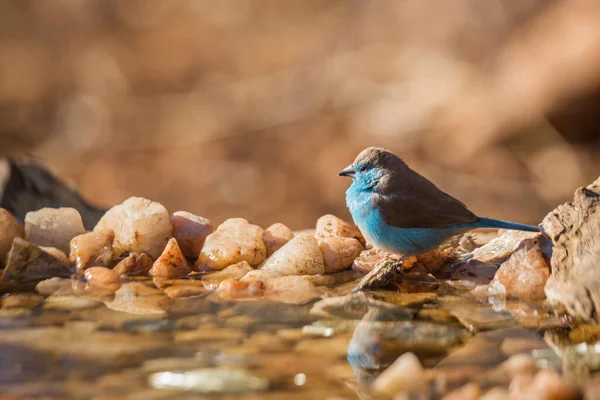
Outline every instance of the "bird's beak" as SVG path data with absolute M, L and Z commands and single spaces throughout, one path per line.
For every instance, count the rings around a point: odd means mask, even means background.
M 355 171 L 353 165 L 350 165 L 348 166 L 338 173 L 338 176 L 343 176 L 354 177 L 355 175 Z

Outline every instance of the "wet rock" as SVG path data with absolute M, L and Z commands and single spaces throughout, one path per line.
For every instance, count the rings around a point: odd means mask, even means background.
M 228 279 L 239 280 L 249 272 L 253 270 L 253 269 L 247 261 L 244 261 L 231 265 L 220 271 L 210 273 L 202 277 L 202 282 L 206 288 L 212 290 L 217 289 L 222 282 Z
M 493 279 L 499 267 L 495 264 L 485 263 L 477 260 L 473 260 L 460 266 L 453 272 L 451 279 L 458 280 L 468 281 L 480 284 L 487 284 Z
M 194 297 L 206 294 L 207 290 L 200 280 L 190 279 L 176 279 L 154 278 L 153 281 L 157 287 L 163 291 L 169 298 L 185 298 Z
M 302 276 L 284 276 L 270 279 L 264 282 L 264 295 L 266 299 L 289 304 L 304 304 L 321 296 L 323 292 L 319 290 L 307 279 Z
M 542 370 L 536 374 L 532 381 L 528 384 L 519 377 L 515 377 L 511 383 L 509 389 L 510 398 L 532 398 L 546 400 L 556 399 L 573 400 L 581 398 L 581 392 L 574 386 L 561 377 L 555 370 Z
M 213 232 L 213 227 L 211 221 L 205 218 L 183 211 L 177 211 L 171 216 L 172 232 L 173 236 L 177 241 L 184 255 L 191 258 L 197 258 L 201 251 L 207 236 Z
M 314 237 L 306 235 L 300 235 L 295 237 L 272 255 L 259 270 L 251 271 L 242 278 L 244 281 L 256 279 L 265 280 L 276 277 L 290 275 L 309 275 L 324 274 L 325 268 L 320 249 L 317 241 Z
M 12 245 L 13 240 L 15 237 L 24 238 L 24 231 L 23 227 L 8 211 L 3 208 L 0 208 L 0 259 L 7 255 Z
M 66 253 L 70 250 L 69 244 L 72 238 L 73 238 L 86 232 L 79 212 L 73 208 L 43 208 L 37 211 L 27 213 L 25 217 L 25 238 L 31 243 L 47 247 L 55 247 Z
M 123 259 L 115 266 L 113 270 L 119 275 L 124 276 L 143 276 L 147 275 L 153 264 L 152 258 L 148 255 L 144 253 L 137 253 L 133 252 Z
M 221 341 L 240 340 L 245 337 L 245 333 L 241 331 L 232 329 L 211 327 L 206 325 L 198 328 L 199 329 L 188 331 L 180 331 L 175 333 L 175 342 L 184 342 L 207 341 Z
M 212 369 L 200 369 L 183 372 L 161 372 L 150 375 L 149 380 L 149 384 L 154 387 L 163 389 L 167 388 L 175 388 L 202 393 L 243 393 L 257 391 L 263 391 L 267 389 L 269 385 L 268 379 L 250 375 L 247 371 L 225 368 Z
M 418 358 L 413 353 L 407 352 L 402 355 L 391 365 L 384 371 L 379 376 L 373 383 L 373 388 L 375 392 L 385 395 L 393 395 L 400 392 L 420 392 L 424 390 L 426 384 L 424 371 Z
M 309 280 L 315 285 L 319 286 L 328 285 L 337 285 L 346 283 L 354 281 L 363 276 L 359 273 L 352 270 L 346 270 L 338 272 L 329 274 L 309 275 L 304 275 L 303 277 Z
M 474 332 L 485 330 L 499 329 L 516 325 L 517 323 L 510 312 L 504 311 L 496 311 L 488 304 L 486 304 L 464 298 L 449 296 L 440 297 L 441 307 L 447 310 L 459 320 L 463 326 Z
M 480 387 L 474 383 L 468 383 L 463 386 L 448 393 L 441 399 L 443 400 L 478 400 L 482 394 Z
M 119 205 L 113 207 L 106 212 L 95 227 L 94 231 L 112 230 L 115 235 L 113 246 L 115 254 L 119 255 L 126 251 L 150 254 L 152 258 L 157 258 L 161 253 L 172 235 L 172 228 L 169 214 L 165 207 L 158 203 L 139 197 L 131 197 Z
M 68 277 L 72 274 L 69 266 L 53 256 L 43 251 L 38 247 L 20 238 L 15 238 L 11 249 L 7 258 L 6 267 L 0 279 L 0 289 L 12 291 L 22 291 L 33 290 L 40 281 L 54 277 Z
M 416 271 L 414 272 L 410 272 L 403 274 L 401 281 L 394 284 L 404 293 L 413 293 L 434 292 L 438 290 L 440 286 L 439 280 L 429 273 Z
M 93 266 L 107 266 L 113 257 L 113 251 L 112 246 L 115 235 L 112 230 L 100 230 L 87 233 L 74 237 L 70 242 L 70 259 L 75 265 L 78 272 L 82 273 L 87 268 Z
M 243 299 L 255 299 L 263 296 L 265 288 L 263 281 L 258 280 L 242 281 L 231 279 L 226 279 L 219 285 L 218 292 L 221 298 L 230 300 Z
M 150 275 L 155 277 L 170 278 L 178 278 L 187 275 L 190 271 L 187 261 L 180 248 L 175 238 L 170 238 L 163 252 L 154 263 L 149 272 Z
M 111 294 L 117 291 L 121 286 L 120 275 L 113 270 L 103 267 L 91 267 L 86 269 L 84 275 L 88 285 L 99 290 L 107 294 Z
M 67 311 L 86 310 L 92 309 L 102 305 L 101 301 L 89 298 L 76 296 L 77 295 L 64 295 L 56 293 L 46 299 L 44 303 L 44 309 L 51 310 L 60 310 Z
M 389 303 L 385 301 L 381 301 L 374 297 L 367 296 L 364 292 L 355 292 L 344 296 L 325 298 L 314 304 L 310 311 L 311 315 L 323 318 L 332 318 L 353 319 L 360 320 L 371 310 L 376 311 L 378 320 L 390 320 L 397 321 L 401 320 L 412 319 L 415 314 L 415 310 L 402 306 Z
M 544 287 L 550 274 L 550 270 L 542 253 L 540 248 L 539 239 L 525 239 L 508 259 L 500 266 L 490 286 L 498 293 L 528 301 L 540 301 L 545 299 Z
M 31 308 L 36 306 L 41 303 L 44 299 L 43 297 L 36 294 L 17 294 L 11 294 L 7 295 L 2 298 L 2 309 L 19 308 Z
M 264 230 L 262 238 L 267 250 L 267 256 L 269 257 L 276 251 L 284 245 L 295 236 L 293 233 L 288 227 L 281 223 L 275 223 Z
M 43 295 L 49 296 L 60 290 L 70 289 L 72 285 L 71 279 L 61 278 L 57 277 L 53 277 L 39 282 L 35 287 L 35 290 L 39 293 Z
M 328 237 L 319 240 L 319 244 L 325 265 L 325 273 L 332 273 L 341 271 L 350 267 L 355 259 L 360 255 L 364 248 L 360 242 L 354 238 L 338 237 Z
M 262 229 L 255 225 L 250 224 L 245 219 L 239 218 L 231 218 L 222 223 L 215 231 L 207 237 L 203 248 L 195 264 L 199 267 L 204 267 L 214 270 L 222 270 L 228 266 L 242 261 L 246 261 L 252 266 L 258 266 L 266 257 L 267 253 L 265 245 L 262 239 Z
M 375 248 L 362 251 L 357 258 L 353 261 L 352 268 L 357 271 L 363 273 L 367 273 L 374 269 L 376 265 L 384 261 L 389 253 L 388 253 L 380 249 Z
M 512 230 L 508 230 L 503 232 L 500 236 L 492 240 L 488 243 L 472 252 L 469 257 L 469 260 L 476 260 L 480 262 L 498 265 L 505 261 L 520 244 L 523 240 L 536 237 L 540 234 L 533 232 L 528 232 Z
M 552 273 L 547 282 L 545 290 L 547 298 L 551 303 L 565 307 L 568 313 L 572 316 L 587 320 L 600 318 L 600 271 L 597 267 L 600 263 L 600 229 L 600 178 L 585 188 L 579 188 L 575 193 L 574 200 L 558 207 L 544 218 L 542 225 L 544 231 L 552 241 L 553 245 L 551 260 L 551 267 Z
M 165 314 L 169 303 L 168 298 L 159 290 L 151 288 L 139 282 L 131 282 L 129 283 L 124 283 L 119 290 L 116 291 L 114 299 L 105 303 L 107 307 L 113 310 L 136 314 L 148 315 L 157 314 Z
M 356 239 L 364 246 L 366 243 L 364 238 L 358 227 L 343 220 L 333 215 L 329 214 L 323 216 L 318 219 L 316 227 L 315 236 L 316 238 L 321 239 L 331 237 L 347 237 Z

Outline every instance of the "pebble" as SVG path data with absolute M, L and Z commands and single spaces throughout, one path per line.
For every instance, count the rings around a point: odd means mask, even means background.
M 269 300 L 290 304 L 305 304 L 321 296 L 323 292 L 317 289 L 312 282 L 302 276 L 290 275 L 292 276 L 284 276 L 270 279 L 264 282 L 265 291 L 264 296 Z
M 160 255 L 172 235 L 172 228 L 169 214 L 165 207 L 159 203 L 140 197 L 131 197 L 119 205 L 113 207 L 105 213 L 96 226 L 93 231 L 113 230 L 115 235 L 113 246 L 116 255 L 121 254 L 125 251 L 146 253 L 155 259 Z
M 255 225 L 249 224 L 247 220 L 240 218 L 231 218 L 222 223 L 215 231 L 207 237 L 203 248 L 196 262 L 197 267 L 204 267 L 214 270 L 223 270 L 228 266 L 242 261 L 246 261 L 252 266 L 256 266 L 263 262 L 267 255 L 266 248 L 262 238 L 262 229 Z
M 115 266 L 113 270 L 118 274 L 122 276 L 143 276 L 147 275 L 153 264 L 152 258 L 148 255 L 144 253 L 137 253 L 133 252 L 123 259 Z
M 253 270 L 253 269 L 247 261 L 241 261 L 241 262 L 231 265 L 220 271 L 213 272 L 206 275 L 202 277 L 202 282 L 207 289 L 213 290 L 218 288 L 222 281 L 229 279 L 239 280 L 249 272 Z
M 292 230 L 285 225 L 281 223 L 275 223 L 263 231 L 262 237 L 266 247 L 267 251 L 267 256 L 269 257 L 276 251 L 284 245 L 290 240 L 294 237 Z
M 183 253 L 187 257 L 194 258 L 198 257 L 206 240 L 207 236 L 213 232 L 213 227 L 211 221 L 206 218 L 184 211 L 177 211 L 171 216 L 172 232 L 173 236 L 178 242 Z
M 483 246 L 476 249 L 470 254 L 471 259 L 475 259 L 485 263 L 498 264 L 506 260 L 517 248 L 523 240 L 536 237 L 540 233 L 532 232 L 528 232 L 512 230 L 508 230 L 503 232 L 500 236 L 492 240 Z
M 71 263 L 69 257 L 62 251 L 61 250 L 54 247 L 49 247 L 39 246 L 40 250 L 44 251 L 46 253 L 51 255 L 68 266 Z
M 264 391 L 269 387 L 269 383 L 268 379 L 250 375 L 244 370 L 225 368 L 211 368 L 205 369 L 189 370 L 185 372 L 162 372 L 153 374 L 149 376 L 149 384 L 156 388 L 176 388 L 203 393 L 244 393 L 254 391 Z
M 144 315 L 165 314 L 169 303 L 168 299 L 160 290 L 152 288 L 140 282 L 131 282 L 122 284 L 121 288 L 116 291 L 114 299 L 105 303 L 107 307 L 113 310 L 127 312 L 127 313 Z
M 506 261 L 502 263 L 490 285 L 495 292 L 504 293 L 508 296 L 517 298 L 528 301 L 540 301 L 546 298 L 544 288 L 547 280 L 550 274 L 550 269 L 541 251 L 538 239 L 527 239 L 522 241 L 520 245 Z
M 76 310 L 85 310 L 95 308 L 101 306 L 102 302 L 97 300 L 73 295 L 58 295 L 54 294 L 47 298 L 44 304 L 44 309 L 61 310 L 67 310 L 71 311 Z
M 262 297 L 265 289 L 263 281 L 259 280 L 242 281 L 231 279 L 225 279 L 219 286 L 218 290 L 219 296 L 223 299 L 233 300 L 245 298 L 249 299 Z
M 91 267 L 85 270 L 84 276 L 87 281 L 87 285 L 95 288 L 100 290 L 105 293 L 114 293 L 121 287 L 121 283 L 119 274 L 113 270 L 109 269 L 105 267 Z
M 70 260 L 75 264 L 77 271 L 81 273 L 87 268 L 93 266 L 107 266 L 113 257 L 113 253 L 112 246 L 115 235 L 112 230 L 101 230 L 83 234 L 75 237 L 70 242 Z
M 319 239 L 330 237 L 345 237 L 357 239 L 363 246 L 366 244 L 365 240 L 361 232 L 356 226 L 345 221 L 333 215 L 329 214 L 321 217 L 317 220 L 315 236 Z
M 200 280 L 184 279 L 178 279 L 174 280 L 171 280 L 169 286 L 162 288 L 162 289 L 167 296 L 171 298 L 186 298 L 198 296 L 206 294 L 207 290 L 204 286 Z
M 1 258 L 7 255 L 12 245 L 13 239 L 17 237 L 23 238 L 25 233 L 23 227 L 8 211 L 3 208 L 0 208 L 0 258 Z
M 176 239 L 174 238 L 170 238 L 163 252 L 154 263 L 149 272 L 150 275 L 154 277 L 173 278 L 183 277 L 190 272 L 187 261 L 180 248 Z
M 61 278 L 57 277 L 53 277 L 39 282 L 35 287 L 35 289 L 38 293 L 42 295 L 49 296 L 61 290 L 66 289 L 70 289 L 72 285 L 71 279 Z
M 29 294 L 13 293 L 2 297 L 2 309 L 19 308 L 31 308 L 36 306 L 41 303 L 45 298 L 41 296 L 36 294 Z
M 81 217 L 77 210 L 73 208 L 43 208 L 37 211 L 28 212 L 25 217 L 25 238 L 30 242 L 41 246 L 58 248 L 65 253 L 69 252 L 71 239 L 86 232 Z
M 350 268 L 355 259 L 359 256 L 364 249 L 362 245 L 357 239 L 344 237 L 328 237 L 319 240 L 319 246 L 323 257 L 325 269 L 325 273 L 335 273 Z
M 425 387 L 425 377 L 423 368 L 418 358 L 412 352 L 406 352 L 399 357 L 384 371 L 376 379 L 373 384 L 373 389 L 378 393 L 385 395 L 393 395 L 400 392 L 407 392 L 422 391 Z
M 249 280 L 258 279 L 265 280 L 276 277 L 290 275 L 310 275 L 323 274 L 325 270 L 323 259 L 317 240 L 311 236 L 303 234 L 295 237 L 274 253 L 259 270 L 251 271 L 242 278 L 242 280 Z

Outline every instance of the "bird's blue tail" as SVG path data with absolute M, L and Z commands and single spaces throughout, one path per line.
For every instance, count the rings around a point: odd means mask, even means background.
M 482 228 L 493 228 L 506 229 L 536 232 L 540 231 L 539 227 L 522 224 L 505 221 L 492 219 L 488 218 L 478 218 L 480 219 L 476 222 L 476 226 Z

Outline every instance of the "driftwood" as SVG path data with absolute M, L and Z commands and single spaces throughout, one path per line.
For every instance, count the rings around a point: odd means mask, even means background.
M 590 185 L 584 188 L 579 188 L 575 193 L 574 200 L 558 207 L 546 216 L 542 224 L 544 232 L 553 242 L 551 261 L 551 275 L 546 284 L 545 290 L 547 298 L 552 304 L 563 306 L 570 315 L 586 320 L 600 320 L 600 177 Z

